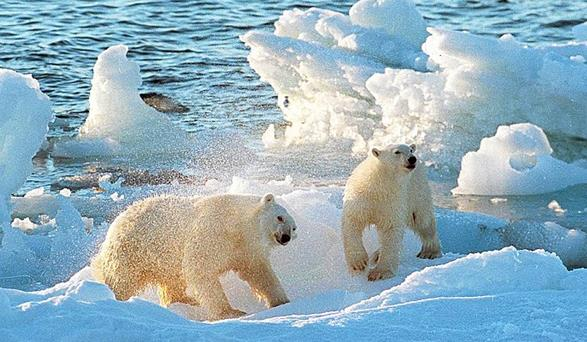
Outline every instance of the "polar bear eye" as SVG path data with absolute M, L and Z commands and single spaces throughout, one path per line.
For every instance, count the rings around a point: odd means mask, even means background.
M 399 155 L 401 152 L 398 150 L 397 149 L 394 153 L 397 155 Z
M 277 218 L 278 222 L 283 223 L 284 222 L 284 218 L 281 216 L 277 216 Z

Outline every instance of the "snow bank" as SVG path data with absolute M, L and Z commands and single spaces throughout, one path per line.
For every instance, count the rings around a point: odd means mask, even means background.
M 290 125 L 282 133 L 271 126 L 262 139 L 268 148 L 283 145 L 325 143 L 333 139 L 350 140 L 353 152 L 364 152 L 368 146 L 408 140 L 420 145 L 426 159 L 434 159 L 439 166 L 454 167 L 465 152 L 472 149 L 482 137 L 494 132 L 498 125 L 511 122 L 529 122 L 548 128 L 548 132 L 587 138 L 587 122 L 584 118 L 584 110 L 587 106 L 587 66 L 578 59 L 587 54 L 585 46 L 575 43 L 564 46 L 532 48 L 519 43 L 509 34 L 498 39 L 428 27 L 429 37 L 423 30 L 425 23 L 410 1 L 381 1 L 361 0 L 351 8 L 350 15 L 317 9 L 285 11 L 276 23 L 274 33 L 249 32 L 241 38 L 250 49 L 249 63 L 262 79 L 272 85 L 278 95 L 278 104 Z M 348 149 L 347 145 L 339 145 L 341 149 Z
M 546 290 L 559 288 L 560 282 L 568 273 L 561 261 L 555 255 L 541 251 L 519 251 L 512 247 L 508 247 L 501 250 L 469 255 L 446 264 L 427 268 L 421 271 L 410 274 L 401 284 L 370 299 L 349 307 L 348 311 L 372 308 L 381 308 L 405 302 L 438 297 L 471 297 L 497 294 L 511 292 L 520 292 Z
M 123 45 L 117 45 L 109 48 L 100 54 L 95 64 L 89 103 L 89 114 L 77 137 L 73 140 L 56 143 L 52 155 L 59 157 L 74 158 L 85 158 L 95 156 L 123 155 L 142 156 L 150 154 L 168 153 L 177 155 L 190 149 L 190 141 L 186 132 L 177 127 L 163 114 L 150 107 L 141 99 L 138 88 L 142 83 L 138 64 L 127 59 L 126 55 L 128 48 Z
M 240 340 L 281 339 L 308 340 L 328 338 L 337 339 L 358 339 L 368 337 L 375 340 L 385 340 L 391 335 L 402 340 L 438 339 L 438 331 L 442 331 L 442 339 L 449 340 L 523 339 L 528 340 L 562 340 L 579 339 L 587 333 L 587 329 L 582 323 L 587 297 L 579 285 L 587 281 L 587 272 L 567 271 L 556 257 L 548 253 L 520 251 L 509 248 L 504 250 L 468 256 L 439 266 L 426 268 L 409 276 L 371 299 L 362 300 L 347 292 L 333 292 L 298 300 L 270 311 L 280 311 L 270 318 L 248 318 L 208 324 L 189 321 L 163 308 L 136 298 L 126 302 L 115 301 L 112 294 L 104 285 L 85 280 L 88 275 L 87 269 L 74 276 L 70 281 L 40 292 L 28 292 L 0 289 L 0 312 L 4 318 L 0 322 L 0 328 L 7 339 L 15 340 L 110 339 L 114 340 L 207 339 L 234 339 L 236 330 Z M 349 301 L 342 309 L 325 312 L 315 307 L 316 311 L 297 315 L 294 310 L 296 304 L 320 303 L 326 306 L 343 298 Z
M 587 280 L 587 272 L 568 272 L 558 256 L 542 251 L 519 251 L 511 247 L 496 251 L 462 256 L 470 252 L 499 249 L 507 245 L 554 250 L 567 263 L 579 265 L 587 261 L 585 234 L 550 224 L 511 223 L 485 215 L 441 209 L 436 212 L 439 234 L 445 254 L 440 259 L 426 260 L 415 258 L 421 244 L 415 235 L 408 232 L 405 236 L 398 276 L 384 281 L 370 283 L 363 277 L 352 277 L 346 271 L 340 234 L 342 187 L 296 187 L 292 178 L 279 181 L 261 182 L 234 177 L 230 184 L 210 179 L 204 186 L 168 186 L 137 188 L 107 187 L 101 198 L 112 202 L 108 210 L 117 210 L 138 198 L 162 191 L 182 195 L 226 192 L 263 194 L 271 191 L 277 195 L 277 201 L 288 209 L 298 223 L 298 238 L 286 247 L 276 248 L 271 256 L 272 264 L 292 303 L 268 310 L 255 298 L 246 284 L 232 274 L 223 277 L 222 282 L 232 305 L 250 314 L 243 319 L 212 324 L 195 323 L 185 318 L 202 320 L 205 316 L 201 309 L 175 303 L 169 310 L 156 305 L 158 296 L 151 290 L 126 302 L 115 301 L 111 292 L 105 285 L 94 283 L 87 267 L 65 283 L 37 292 L 0 289 L 0 330 L 10 339 L 59 339 L 73 336 L 86 339 L 156 339 L 229 338 L 237 328 L 241 339 L 274 338 L 284 336 L 307 339 L 327 336 L 385 338 L 391 334 L 409 339 L 435 336 L 427 335 L 431 327 L 442 330 L 449 339 L 470 337 L 472 327 L 483 336 L 535 339 L 546 336 L 569 337 L 578 330 L 568 328 L 581 319 L 587 298 L 580 284 Z M 13 222 L 21 243 L 8 254 L 0 254 L 0 274 L 10 276 L 0 278 L 0 286 L 38 289 L 62 280 L 85 265 L 105 235 L 105 226 L 94 227 L 73 208 L 73 204 L 96 206 L 92 201 L 82 202 L 59 194 L 55 218 L 39 223 L 18 219 Z M 364 240 L 369 253 L 377 248 L 374 231 L 369 231 Z M 42 192 L 32 191 L 23 201 L 45 200 Z M 112 191 L 123 193 L 124 198 L 114 202 L 110 197 Z M 570 325 L 553 325 L 552 321 L 562 321 Z M 386 322 L 384 331 L 379 329 L 381 322 Z
M 458 187 L 451 191 L 456 194 L 497 195 L 521 195 L 545 193 L 563 189 L 570 186 L 587 182 L 587 169 L 560 161 L 551 156 L 553 151 L 546 136 L 541 128 L 527 123 L 498 127 L 496 135 L 482 140 L 478 151 L 468 153 L 462 158 L 461 170 L 458 180 Z

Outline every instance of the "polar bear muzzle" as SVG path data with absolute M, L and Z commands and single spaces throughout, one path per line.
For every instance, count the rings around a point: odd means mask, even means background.
M 276 233 L 275 236 L 276 241 L 280 244 L 284 246 L 291 240 L 291 236 L 288 234 L 287 233 L 283 234 Z
M 408 163 L 406 166 L 407 169 L 411 170 L 415 169 L 416 166 L 417 158 L 413 155 L 407 159 Z

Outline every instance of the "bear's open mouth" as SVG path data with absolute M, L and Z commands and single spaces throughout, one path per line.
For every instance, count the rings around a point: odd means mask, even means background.
M 415 169 L 416 165 L 417 164 L 409 164 L 405 166 L 407 169 L 411 170 Z
M 290 243 L 291 238 L 290 236 L 286 234 L 280 235 L 277 234 L 273 237 L 275 237 L 276 242 L 284 246 L 288 244 L 289 241 Z

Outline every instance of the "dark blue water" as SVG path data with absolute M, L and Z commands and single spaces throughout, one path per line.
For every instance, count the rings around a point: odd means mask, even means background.
M 79 1 L 9 1 L 0 2 L 0 67 L 31 74 L 40 82 L 42 90 L 51 98 L 57 121 L 51 126 L 50 137 L 73 136 L 87 115 L 92 68 L 98 54 L 109 46 L 122 43 L 129 46 L 129 57 L 140 65 L 144 82 L 140 92 L 157 92 L 170 97 L 189 108 L 187 113 L 169 115 L 175 122 L 194 134 L 204 130 L 224 131 L 231 130 L 240 132 L 252 147 L 260 149 L 260 136 L 269 123 L 282 123 L 282 116 L 277 107 L 275 94 L 270 86 L 261 82 L 246 62 L 248 51 L 238 37 L 251 29 L 272 30 L 273 24 L 285 9 L 316 7 L 335 10 L 346 13 L 354 1 L 162 1 L 105 1 L 101 2 Z M 417 0 L 416 4 L 430 26 L 469 31 L 480 35 L 497 36 L 512 32 L 520 41 L 535 45 L 572 40 L 571 27 L 587 20 L 587 1 L 562 1 L 528 0 L 495 1 Z M 436 189 L 439 205 L 470 210 L 480 210 L 507 217 L 522 218 L 533 215 L 553 197 L 576 213 L 587 207 L 584 187 L 534 200 L 512 200 L 496 213 L 495 207 L 475 198 L 454 199 L 447 193 L 452 184 L 440 184 Z M 35 159 L 35 172 L 20 192 L 40 186 L 47 187 L 63 176 L 84 174 L 88 168 L 102 165 L 102 161 L 67 162 L 41 156 Z M 303 174 L 309 179 L 340 181 L 353 163 L 334 159 L 326 161 L 306 150 L 300 163 L 304 168 L 274 166 L 272 174 Z M 585 216 L 570 215 L 565 219 L 546 211 L 541 217 L 585 228 Z

